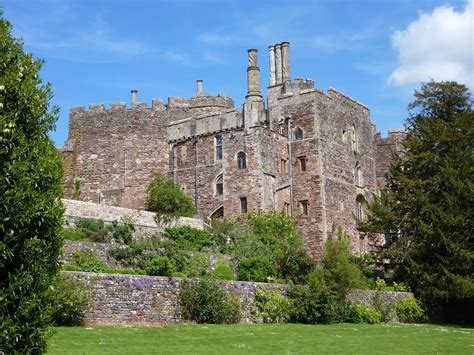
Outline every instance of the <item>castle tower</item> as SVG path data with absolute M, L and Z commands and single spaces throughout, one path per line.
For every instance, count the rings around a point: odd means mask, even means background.
M 258 66 L 257 55 L 257 49 L 249 49 L 248 52 L 247 85 L 247 89 L 248 89 L 243 111 L 244 117 L 244 124 L 246 128 L 261 126 L 266 120 L 264 102 L 260 89 L 260 70 Z

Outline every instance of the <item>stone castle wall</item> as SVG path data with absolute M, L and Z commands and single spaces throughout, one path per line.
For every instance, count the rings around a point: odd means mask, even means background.
M 183 322 L 177 306 L 178 296 L 183 282 L 193 281 L 189 279 L 147 276 L 85 273 L 79 272 L 63 272 L 85 282 L 90 294 L 90 304 L 85 317 L 86 324 L 165 324 Z M 219 286 L 237 295 L 241 303 L 242 317 L 242 322 L 260 322 L 261 320 L 255 315 L 256 309 L 253 304 L 257 287 L 262 287 L 267 290 L 278 289 L 284 292 L 289 286 L 284 285 L 237 281 L 218 281 Z M 358 301 L 372 303 L 374 291 L 366 291 L 356 290 L 349 294 L 348 299 L 353 302 Z M 396 292 L 382 292 L 382 300 L 392 303 L 402 298 L 413 297 L 412 293 Z

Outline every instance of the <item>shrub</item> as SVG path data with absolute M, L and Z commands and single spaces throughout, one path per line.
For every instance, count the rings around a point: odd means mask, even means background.
M 214 236 L 208 232 L 204 230 L 202 230 L 188 226 L 183 226 L 179 227 L 165 228 L 165 236 L 176 243 L 176 248 L 182 250 L 201 251 L 205 247 L 214 245 Z
M 315 263 L 313 259 L 303 253 L 299 254 L 292 254 L 288 256 L 286 263 L 284 263 L 280 271 L 280 275 L 285 279 L 290 280 L 294 283 L 299 284 L 303 284 L 307 282 L 309 275 L 315 267 Z
M 261 317 L 265 323 L 283 323 L 287 321 L 290 316 L 290 301 L 286 298 L 277 290 L 269 290 L 265 291 L 262 287 L 258 287 L 256 292 L 255 299 L 254 303 L 258 310 L 257 316 Z
M 391 302 L 385 300 L 383 296 L 383 292 L 379 291 L 377 291 L 373 299 L 373 305 L 376 310 L 380 313 L 380 321 L 383 322 L 389 322 L 395 320 L 396 318 L 395 310 Z
M 215 269 L 212 274 L 212 277 L 216 279 L 231 280 L 235 280 L 235 276 L 232 268 L 225 260 L 221 259 L 220 259 L 217 264 Z
M 239 263 L 238 272 L 239 280 L 245 281 L 266 282 L 269 277 L 274 277 L 276 274 L 274 263 L 266 257 L 262 256 L 260 257 L 255 257 L 241 260 Z
M 356 302 L 358 303 L 353 303 L 349 304 L 346 308 L 345 317 L 345 321 L 351 323 L 360 323 L 375 324 L 380 322 L 381 316 L 380 312 L 373 307 L 364 304 Z
M 121 246 L 111 249 L 109 249 L 108 254 L 121 264 L 125 266 L 134 266 L 138 265 L 143 253 L 145 250 L 145 245 L 142 243 L 133 243 L 126 247 Z
M 95 254 L 92 250 L 82 251 L 78 250 L 74 252 L 73 257 L 74 264 L 80 268 L 80 271 L 89 272 L 101 273 L 105 272 L 107 268 L 105 264 L 98 259 Z
M 208 280 L 203 279 L 194 284 L 187 282 L 183 283 L 179 294 L 178 301 L 180 311 L 184 319 L 194 321 L 198 323 L 214 323 L 218 324 L 225 323 L 237 323 L 240 319 L 240 302 L 236 296 L 231 297 L 223 290 L 218 287 L 217 284 Z
M 5 353 L 40 353 L 45 351 L 50 321 L 49 313 L 51 304 L 49 288 L 60 267 L 58 260 L 61 251 L 62 241 L 61 235 L 63 208 L 61 201 L 63 184 L 62 177 L 61 156 L 48 135 L 58 116 L 59 108 L 49 106 L 52 95 L 51 86 L 42 82 L 38 74 L 42 65 L 42 61 L 33 59 L 32 55 L 24 52 L 22 42 L 11 37 L 11 24 L 4 19 L 0 9 L 0 86 L 0 182 L 0 349 Z
M 68 229 L 63 229 L 62 234 L 63 239 L 65 240 L 80 241 L 89 241 L 88 237 L 87 236 L 82 229 L 78 228 L 66 228 Z
M 196 213 L 196 211 L 193 200 L 181 190 L 181 188 L 171 179 L 166 177 L 159 172 L 157 172 L 154 179 L 147 188 L 147 192 L 146 209 L 149 211 L 155 212 L 159 215 L 173 218 L 178 216 L 191 217 Z
M 413 298 L 408 297 L 400 300 L 395 303 L 395 310 L 399 321 L 403 323 L 414 323 L 421 322 L 425 319 L 425 314 L 418 301 Z
M 76 226 L 82 229 L 89 239 L 93 242 L 104 243 L 108 243 L 110 240 L 107 229 L 104 224 L 103 220 L 99 219 L 87 218 L 78 218 L 76 222 Z
M 327 289 L 317 289 L 311 286 L 301 286 L 297 285 L 286 292 L 291 303 L 290 311 L 289 322 L 294 323 L 313 324 L 320 323 L 324 324 L 335 323 L 341 321 L 343 308 L 339 302 L 337 294 Z
M 126 244 L 131 244 L 133 237 L 134 228 L 133 224 L 126 223 L 119 221 L 113 221 L 111 225 L 109 225 L 107 229 L 110 231 L 114 239 L 118 242 L 120 242 Z
M 196 254 L 189 258 L 188 257 L 188 262 L 184 270 L 182 271 L 189 277 L 200 277 L 205 276 L 208 272 L 209 266 L 209 262 L 207 258 L 203 255 L 201 254 Z
M 59 275 L 56 279 L 53 285 L 52 296 L 52 302 L 53 308 L 52 317 L 53 321 L 56 326 L 74 326 L 83 324 L 84 313 L 88 305 L 87 290 L 82 282 L 67 275 Z
M 394 291 L 401 292 L 406 292 L 410 291 L 410 286 L 402 282 L 398 283 L 397 282 L 393 282 L 393 285 Z
M 145 270 L 148 275 L 159 276 L 170 276 L 175 270 L 175 266 L 173 262 L 166 256 L 156 256 L 146 264 Z

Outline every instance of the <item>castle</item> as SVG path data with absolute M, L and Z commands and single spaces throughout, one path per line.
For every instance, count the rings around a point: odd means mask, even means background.
M 201 79 L 197 81 L 197 94 L 189 99 L 169 97 L 166 105 L 160 100 L 153 100 L 151 107 L 144 103 L 137 102 L 137 92 L 132 89 L 131 108 L 127 108 L 125 103 L 111 103 L 107 110 L 103 104 L 90 105 L 88 111 L 79 106 L 70 110 L 69 136 L 62 149 L 66 197 L 72 197 L 76 180 L 80 180 L 81 198 L 86 201 L 132 208 L 143 208 L 146 197 L 145 190 L 157 170 L 167 174 L 195 201 L 199 215 L 234 217 L 251 210 L 282 210 L 293 216 L 300 216 L 300 225 L 304 232 L 304 241 L 314 258 L 320 257 L 325 240 L 341 225 L 352 235 L 354 252 L 366 252 L 369 244 L 356 232 L 356 220 L 363 218 L 364 206 L 384 183 L 384 175 L 388 169 L 392 150 L 400 150 L 400 143 L 404 135 L 402 131 L 389 131 L 389 138 L 381 138 L 370 119 L 369 108 L 332 88 L 325 92 L 315 87 L 313 80 L 290 77 L 289 42 L 269 46 L 270 80 L 265 101 L 260 88 L 260 74 L 256 49 L 248 49 L 247 95 L 241 112 L 236 108 L 231 98 L 221 95 L 203 94 Z

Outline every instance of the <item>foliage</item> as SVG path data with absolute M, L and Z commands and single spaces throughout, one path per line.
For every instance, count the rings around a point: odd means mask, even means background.
M 232 268 L 225 260 L 221 259 L 219 259 L 216 266 L 214 271 L 211 273 L 212 278 L 226 280 L 235 280 L 235 275 Z
M 60 326 L 71 326 L 82 325 L 84 318 L 84 314 L 89 302 L 87 297 L 88 291 L 82 282 L 67 275 L 62 274 L 57 277 L 53 285 L 52 294 L 52 303 L 53 307 L 52 318 L 55 325 Z
M 237 323 L 240 319 L 240 304 L 237 297 L 231 297 L 215 283 L 205 279 L 203 279 L 194 284 L 183 282 L 178 300 L 181 313 L 184 319 L 190 320 L 199 323 Z
M 104 263 L 100 261 L 92 250 L 88 250 L 82 251 L 78 250 L 74 252 L 73 257 L 74 265 L 80 268 L 81 271 L 88 272 L 102 273 L 106 271 L 107 267 Z
M 209 267 L 209 263 L 208 258 L 201 254 L 196 254 L 190 257 L 187 257 L 185 268 L 180 271 L 184 272 L 188 277 L 201 277 L 205 276 L 208 272 Z
M 416 299 L 407 297 L 400 300 L 395 303 L 395 310 L 399 321 L 405 323 L 415 323 L 422 322 L 425 317 L 424 311 L 420 305 L 420 304 Z
M 282 212 L 272 211 L 267 212 L 261 211 L 254 211 L 245 215 L 236 225 L 238 231 L 230 241 L 235 244 L 231 249 L 234 255 L 241 259 L 257 257 L 266 257 L 272 261 L 276 269 L 276 276 L 281 279 L 290 279 L 296 282 L 304 282 L 314 265 L 311 259 L 307 256 L 307 252 L 302 243 L 302 233 L 297 225 L 298 221 L 293 219 Z
M 387 189 L 369 205 L 368 220 L 359 227 L 373 239 L 380 233 L 386 234 L 386 242 L 379 254 L 380 258 L 388 259 L 395 270 L 395 280 L 407 282 L 417 297 L 423 301 L 433 319 L 448 321 L 471 321 L 474 317 L 474 280 L 472 276 L 473 262 L 474 198 L 474 118 L 471 96 L 467 88 L 454 82 L 429 82 L 423 84 L 420 91 L 415 91 L 415 99 L 409 106 L 410 116 L 407 121 L 408 136 L 404 144 L 405 154 L 394 158 L 387 180 Z
M 133 232 L 135 231 L 134 226 L 133 224 L 122 221 L 113 221 L 111 225 L 107 226 L 107 228 L 111 233 L 113 238 L 118 242 L 122 243 L 127 244 L 127 245 L 131 243 L 133 239 Z
M 83 218 L 78 218 L 76 222 L 76 226 L 84 231 L 84 232 L 91 242 L 108 243 L 110 239 L 107 228 L 106 228 L 103 219 Z
M 165 228 L 165 237 L 169 239 L 174 242 L 177 249 L 182 250 L 201 251 L 203 248 L 208 247 L 214 244 L 214 236 L 208 232 L 204 230 L 197 229 L 186 225 L 186 226 Z
M 233 243 L 234 244 L 237 237 L 237 232 L 236 223 L 234 220 L 223 218 L 212 218 L 207 221 L 210 225 L 210 232 L 214 237 L 215 242 L 216 250 L 221 253 L 227 253 L 231 252 Z
M 116 260 L 122 265 L 132 267 L 139 265 L 146 247 L 144 243 L 136 242 L 132 243 L 126 247 L 120 246 L 108 250 L 108 254 Z
M 290 301 L 282 295 L 279 290 L 266 290 L 262 287 L 258 287 L 255 295 L 255 299 L 254 303 L 258 310 L 257 315 L 258 317 L 262 317 L 264 323 L 283 323 L 287 321 L 290 316 Z
M 166 216 L 172 218 L 181 216 L 186 217 L 191 217 L 195 215 L 196 211 L 193 200 L 181 190 L 181 188 L 171 179 L 163 175 L 159 172 L 157 172 L 154 179 L 147 188 L 147 192 L 146 209 L 149 211 L 156 212 L 158 216 Z
M 393 282 L 393 285 L 394 291 L 401 292 L 409 292 L 410 290 L 409 286 L 403 282 L 397 283 L 398 282 Z
M 395 310 L 392 303 L 388 301 L 388 300 L 383 297 L 384 293 L 381 291 L 376 291 L 373 300 L 373 306 L 380 314 L 380 322 L 384 322 L 385 323 L 390 322 L 396 320 L 396 315 Z
M 170 276 L 175 270 L 175 266 L 172 260 L 171 260 L 166 256 L 157 256 L 152 259 L 146 264 L 145 270 L 148 275 L 161 276 Z
M 275 276 L 276 272 L 273 262 L 264 256 L 256 257 L 244 259 L 239 262 L 238 269 L 238 279 L 244 281 L 267 282 L 267 279 Z
M 11 24 L 3 18 L 0 10 L 0 197 L 0 320 L 0 351 L 7 353 L 39 353 L 45 350 L 50 321 L 51 305 L 49 288 L 60 267 L 58 261 L 62 244 L 61 232 L 62 218 L 64 209 L 61 203 L 62 191 L 62 176 L 61 157 L 47 133 L 53 129 L 59 110 L 54 106 L 51 110 L 49 104 L 52 97 L 51 86 L 42 82 L 38 75 L 43 63 L 33 59 L 32 55 L 24 52 L 22 42 L 11 37 Z
M 324 255 L 322 261 L 322 268 L 318 270 L 316 274 L 321 276 L 320 284 L 337 293 L 340 299 L 343 300 L 350 289 L 359 288 L 363 285 L 361 273 L 357 265 L 351 262 L 350 257 L 350 239 L 346 237 L 338 238 L 340 239 L 334 240 L 329 239 L 326 241 Z
M 375 289 L 379 291 L 382 291 L 387 290 L 387 285 L 384 279 L 377 277 L 377 279 L 375 281 Z
M 369 288 L 376 288 L 373 280 L 376 270 L 375 268 L 377 264 L 377 259 L 371 252 L 367 252 L 357 256 L 355 255 L 351 255 L 350 258 L 351 263 L 356 264 L 360 271 L 362 275 L 362 282 Z
M 64 240 L 81 241 L 89 241 L 89 240 L 87 236 L 81 228 L 64 228 L 61 233 Z
M 75 179 L 74 182 L 74 192 L 72 198 L 74 200 L 80 200 L 81 198 L 81 182 L 79 179 Z
M 380 323 L 381 316 L 380 312 L 375 309 L 374 307 L 365 305 L 366 304 L 355 302 L 357 303 L 352 303 L 347 306 L 345 313 L 345 321 L 351 323 L 362 323 L 373 324 Z

